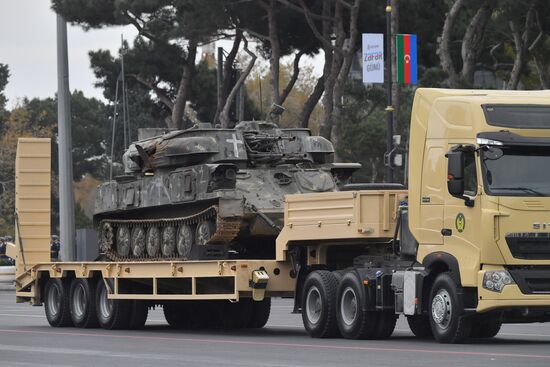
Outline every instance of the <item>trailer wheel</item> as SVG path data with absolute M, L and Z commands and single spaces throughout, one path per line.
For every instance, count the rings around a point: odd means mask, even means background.
M 49 279 L 46 284 L 44 292 L 45 308 L 45 313 L 49 324 L 54 327 L 64 327 L 72 325 L 69 302 L 69 292 L 68 287 L 63 279 Z
M 409 327 L 414 335 L 419 338 L 433 338 L 433 335 L 430 323 L 429 317 L 426 315 L 410 315 L 406 317 Z
M 69 293 L 71 319 L 74 325 L 81 328 L 93 328 L 98 326 L 97 316 L 95 306 L 96 301 L 95 298 L 96 286 L 92 279 L 82 279 L 76 278 L 72 280 Z
M 188 328 L 191 326 L 190 320 L 189 319 L 191 308 L 189 304 L 192 301 L 168 301 L 163 304 L 163 312 L 166 320 L 170 327 L 175 329 Z M 193 315 L 194 318 L 196 315 Z
M 262 301 L 253 301 L 251 298 L 251 307 L 252 305 L 251 317 L 248 324 L 248 328 L 262 328 L 265 326 L 269 319 L 271 307 L 271 298 L 268 297 L 263 299 Z
M 218 319 L 218 324 L 217 326 L 226 329 L 238 329 L 247 327 L 250 322 L 252 311 L 252 305 L 249 299 L 242 299 L 238 302 L 222 301 L 215 306 Z
M 104 280 L 100 280 L 97 282 L 96 295 L 96 304 L 97 318 L 100 326 L 105 329 L 125 329 L 129 327 L 131 312 L 131 301 L 127 300 L 118 300 L 108 299 L 108 291 Z
M 348 272 L 343 277 L 338 288 L 337 309 L 336 315 L 339 329 L 342 336 L 348 339 L 372 339 L 376 337 L 379 325 L 378 320 L 379 316 L 377 312 L 364 310 L 364 305 L 368 304 L 368 296 L 361 281 L 354 273 Z M 382 329 L 380 329 L 380 335 L 384 334 Z
M 470 337 L 475 338 L 491 338 L 496 336 L 500 330 L 502 325 L 501 316 L 500 312 L 499 314 L 493 315 L 478 315 L 473 319 L 472 328 L 470 335 Z
M 448 273 L 441 273 L 435 280 L 430 293 L 429 316 L 431 328 L 435 339 L 441 343 L 460 343 L 470 334 L 471 328 L 471 319 L 463 315 L 464 308 L 462 299 L 458 295 L 458 287 Z
M 133 300 L 131 306 L 131 312 L 129 324 L 129 329 L 142 329 L 147 321 L 148 313 L 148 302 L 141 300 Z
M 311 337 L 320 338 L 330 337 L 336 335 L 338 331 L 336 321 L 336 294 L 338 283 L 337 278 L 330 271 L 318 270 L 310 273 L 304 281 L 302 295 L 302 318 L 305 329 Z
M 377 312 L 379 319 L 377 328 L 374 337 L 376 339 L 386 339 L 390 337 L 393 333 L 395 328 L 398 316 L 392 311 L 380 311 L 382 312 Z

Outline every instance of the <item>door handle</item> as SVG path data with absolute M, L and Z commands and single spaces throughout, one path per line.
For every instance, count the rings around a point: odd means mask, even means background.
M 442 236 L 452 236 L 452 229 L 445 228 L 444 227 L 441 231 Z

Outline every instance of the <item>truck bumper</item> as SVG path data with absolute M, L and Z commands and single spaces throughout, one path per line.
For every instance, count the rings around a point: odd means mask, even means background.
M 493 310 L 501 310 L 523 308 L 550 308 L 550 293 L 524 294 L 517 284 L 511 284 L 504 286 L 501 292 L 495 292 L 483 288 L 483 278 L 486 271 L 491 270 L 504 270 L 504 266 L 484 266 L 482 270 L 478 272 L 477 280 L 478 288 L 478 302 L 476 312 L 485 312 Z

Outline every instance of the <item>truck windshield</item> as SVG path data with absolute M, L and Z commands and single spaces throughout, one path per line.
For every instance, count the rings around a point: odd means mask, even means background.
M 484 148 L 481 149 L 481 156 L 485 187 L 486 194 L 497 196 L 550 196 L 550 154 L 550 147 L 514 146 L 505 146 L 497 148 L 502 150 L 503 155 L 496 155 Z

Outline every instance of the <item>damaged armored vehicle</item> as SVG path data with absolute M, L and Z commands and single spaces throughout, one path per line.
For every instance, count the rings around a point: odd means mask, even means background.
M 130 146 L 123 156 L 125 174 L 99 186 L 95 204 L 94 222 L 98 228 L 100 252 L 110 260 L 269 258 L 274 256 L 274 243 L 283 221 L 283 201 L 286 194 L 337 191 L 361 165 L 333 163 L 334 150 L 332 144 L 322 137 L 312 135 L 308 129 L 283 129 L 271 122 L 259 121 L 240 122 L 234 129 L 213 128 L 211 124 L 201 123 L 192 128 L 141 139 Z

